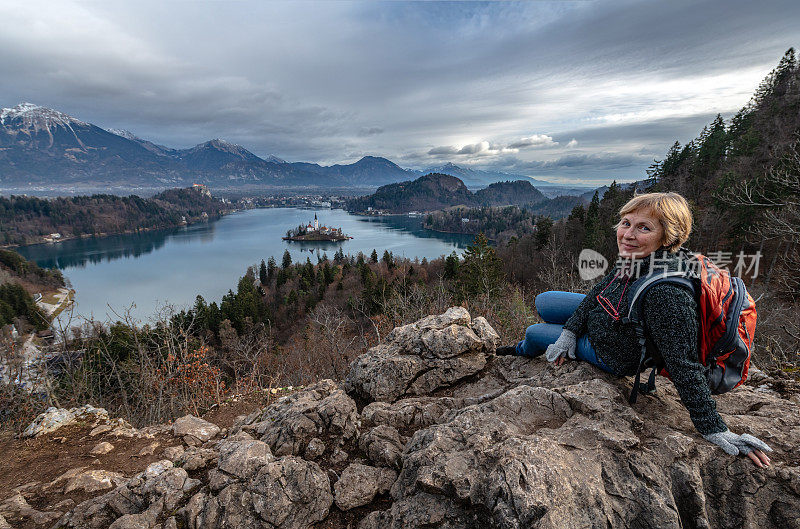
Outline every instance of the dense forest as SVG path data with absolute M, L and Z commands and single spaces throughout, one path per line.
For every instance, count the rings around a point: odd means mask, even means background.
M 64 286 L 65 282 L 63 276 L 60 271 L 53 269 L 42 269 L 36 263 L 29 261 L 12 250 L 0 249 L 0 329 L 10 324 L 15 324 L 19 330 L 24 330 L 29 326 L 39 330 L 46 329 L 49 325 L 49 319 L 37 308 L 30 292 L 43 292 L 52 291 Z
M 133 195 L 126 197 L 100 194 L 67 198 L 44 199 L 26 196 L 0 197 L 0 245 L 18 245 L 42 242 L 42 237 L 58 232 L 63 238 L 92 235 L 98 235 L 177 226 L 185 222 L 192 222 L 205 218 L 218 218 L 226 209 L 226 204 L 195 188 L 167 190 L 147 199 Z
M 432 260 L 399 259 L 390 253 L 348 256 L 341 253 L 295 264 L 287 252 L 279 262 L 272 258 L 253 265 L 221 301 L 198 298 L 194 307 L 143 326 L 124 320 L 111 325 L 90 324 L 74 329 L 62 346 L 65 359 L 50 397 L 67 406 L 90 401 L 139 424 L 161 420 L 217 402 L 226 394 L 277 385 L 304 384 L 322 377 L 341 378 L 351 360 L 384 337 L 394 327 L 459 304 L 468 308 L 473 316 L 485 315 L 507 344 L 519 339 L 526 325 L 537 322 L 532 299 L 543 290 L 587 291 L 592 285 L 579 279 L 576 258 L 583 248 L 594 248 L 612 261 L 617 256 L 613 229 L 620 207 L 633 196 L 635 188 L 613 184 L 603 193 L 597 192 L 587 204 L 573 204 L 567 217 L 551 222 L 526 217 L 536 228 L 491 245 L 481 233 L 461 258 L 455 254 Z M 800 230 L 800 73 L 793 50 L 789 50 L 747 105 L 728 122 L 717 118 L 686 145 L 675 144 L 650 167 L 648 180 L 639 189 L 679 191 L 691 201 L 696 225 L 688 246 L 699 252 L 762 252 L 760 272 L 743 278 L 758 304 L 759 318 L 753 361 L 760 368 L 781 377 L 796 377 L 800 369 L 800 325 L 795 317 L 800 310 L 798 242 Z M 20 421 L 19 394 L 6 390 L 0 397 L 7 421 Z M 488 209 L 484 223 L 489 231 L 494 210 Z
M 425 217 L 424 228 L 442 232 L 459 233 L 475 235 L 482 233 L 492 241 L 504 243 L 514 237 L 518 238 L 536 232 L 538 224 L 543 223 L 552 225 L 552 220 L 548 217 L 538 217 L 525 209 L 515 206 L 470 208 L 462 206 L 458 206 L 431 213 Z
M 450 175 L 438 173 L 431 173 L 412 181 L 391 184 L 378 188 L 374 194 L 347 200 L 347 210 L 358 212 L 373 210 L 390 213 L 425 212 L 444 209 L 458 205 L 472 207 L 505 206 L 511 205 L 522 206 L 535 213 L 548 215 L 554 218 L 565 217 L 575 205 L 582 203 L 581 197 L 558 197 L 554 199 L 548 199 L 528 181 L 519 180 L 493 183 L 488 186 L 473 193 L 464 184 L 459 178 Z

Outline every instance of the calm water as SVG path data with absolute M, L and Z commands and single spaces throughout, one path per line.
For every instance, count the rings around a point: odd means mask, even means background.
M 179 309 L 192 305 L 198 293 L 208 301 L 218 301 L 230 288 L 235 290 L 238 280 L 250 265 L 256 265 L 273 255 L 279 265 L 285 250 L 289 249 L 294 262 L 310 259 L 313 264 L 324 251 L 331 259 L 340 246 L 345 254 L 370 253 L 375 248 L 380 256 L 387 249 L 396 256 L 432 259 L 456 250 L 459 254 L 472 240 L 467 236 L 435 233 L 421 229 L 422 218 L 396 217 L 366 217 L 351 215 L 341 210 L 276 208 L 250 210 L 228 215 L 217 221 L 175 229 L 91 239 L 71 240 L 56 244 L 44 244 L 18 248 L 19 253 L 45 267 L 60 268 L 76 290 L 76 314 L 83 317 L 104 320 L 129 308 L 136 319 L 147 322 L 160 307 L 170 304 Z M 281 240 L 287 230 L 312 219 L 316 212 L 322 224 L 339 227 L 354 239 L 341 242 L 291 242 Z

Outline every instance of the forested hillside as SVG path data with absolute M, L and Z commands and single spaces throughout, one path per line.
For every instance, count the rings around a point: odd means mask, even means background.
M 49 320 L 36 306 L 30 292 L 44 292 L 51 291 L 64 286 L 64 279 L 60 271 L 53 269 L 43 269 L 12 250 L 0 249 L 0 329 L 9 324 L 17 324 L 22 327 L 30 325 L 38 329 L 48 328 Z
M 584 201 L 579 197 L 559 197 L 548 199 L 528 181 L 522 180 L 491 183 L 488 187 L 472 193 L 459 178 L 447 174 L 431 173 L 412 181 L 381 186 L 373 195 L 364 196 L 349 200 L 346 207 L 351 211 L 360 212 L 375 210 L 387 213 L 428 212 L 445 209 L 451 206 L 483 207 L 502 206 L 523 206 L 532 213 L 546 215 L 556 218 L 565 217 L 574 206 Z M 462 233 L 472 233 L 470 230 Z
M 103 194 L 66 198 L 44 199 L 26 196 L 0 197 L 0 245 L 28 244 L 42 242 L 42 237 L 58 232 L 62 238 L 77 236 L 107 234 L 176 226 L 184 222 L 191 222 L 206 218 L 218 218 L 226 208 L 225 204 L 193 188 L 166 190 L 147 200 L 134 195 L 124 197 Z
M 697 247 L 729 251 L 761 251 L 764 281 L 776 288 L 788 299 L 797 300 L 800 283 L 800 208 L 800 94 L 800 69 L 793 48 L 788 50 L 777 66 L 760 85 L 751 100 L 727 123 L 719 116 L 701 131 L 697 138 L 685 145 L 676 142 L 669 150 L 664 159 L 653 164 L 648 173 L 657 181 L 653 189 L 677 191 L 690 198 L 696 209 L 696 228 L 690 242 Z

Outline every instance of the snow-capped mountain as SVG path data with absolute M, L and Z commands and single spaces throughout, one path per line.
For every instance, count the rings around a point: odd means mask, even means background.
M 260 158 L 242 146 L 222 139 L 214 139 L 188 149 L 174 149 L 162 146 L 141 138 L 129 131 L 115 128 L 104 129 L 55 110 L 28 103 L 23 103 L 12 108 L 0 108 L 0 186 L 53 186 L 62 185 L 96 187 L 100 185 L 131 186 L 167 186 L 204 183 L 220 187 L 309 185 L 345 187 L 352 185 L 375 186 L 414 178 L 414 173 L 401 168 L 385 158 L 367 156 L 352 164 L 325 166 L 301 162 L 290 163 L 274 156 Z
M 6 108 L 0 109 L 0 125 L 12 127 L 13 126 L 21 131 L 32 133 L 49 130 L 58 127 L 70 128 L 74 125 L 88 127 L 88 124 L 61 112 L 29 103 L 22 103 L 12 108 Z
M 124 138 L 130 140 L 139 140 L 139 138 L 131 132 L 126 130 L 107 128 L 106 131 Z

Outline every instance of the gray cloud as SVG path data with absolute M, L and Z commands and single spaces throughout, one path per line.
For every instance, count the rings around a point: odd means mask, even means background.
M 363 137 L 371 136 L 384 133 L 384 129 L 379 127 L 370 127 L 368 128 L 364 127 L 359 130 L 358 136 Z
M 321 2 L 313 4 L 256 2 L 162 3 L 17 2 L 0 0 L 0 107 L 30 101 L 58 109 L 101 126 L 128 129 L 145 138 L 171 147 L 186 147 L 217 136 L 240 144 L 258 154 L 323 163 L 346 163 L 364 151 L 420 168 L 447 160 L 472 167 L 501 167 L 564 179 L 638 178 L 654 156 L 662 156 L 671 143 L 691 139 L 718 111 L 728 117 L 744 104 L 787 47 L 800 43 L 800 4 L 793 1 L 622 2 L 424 3 Z
M 537 134 L 532 136 L 523 138 L 510 144 L 508 148 L 525 148 L 532 147 L 536 148 L 547 147 L 558 145 L 558 142 L 554 142 L 552 137 L 542 134 Z

